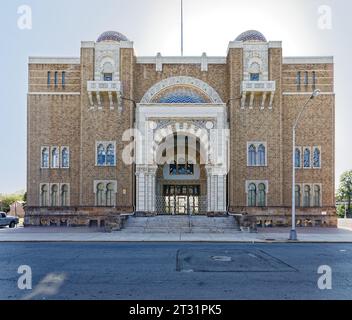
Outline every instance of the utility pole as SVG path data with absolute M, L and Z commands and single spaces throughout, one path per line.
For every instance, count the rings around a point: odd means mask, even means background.
M 183 36 L 184 29 L 183 24 L 183 0 L 181 0 L 181 56 L 183 56 L 184 47 L 183 42 L 184 41 Z

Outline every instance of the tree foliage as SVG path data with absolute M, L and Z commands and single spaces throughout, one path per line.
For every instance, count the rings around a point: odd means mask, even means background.
M 340 181 L 340 182 L 336 197 L 338 202 L 343 202 L 347 203 L 347 208 L 348 214 L 352 214 L 351 206 L 352 202 L 352 170 L 344 172 L 341 176 Z
M 23 201 L 23 195 L 19 195 L 15 194 L 13 195 L 8 195 L 0 196 L 0 211 L 9 212 L 10 210 L 10 206 L 17 201 Z

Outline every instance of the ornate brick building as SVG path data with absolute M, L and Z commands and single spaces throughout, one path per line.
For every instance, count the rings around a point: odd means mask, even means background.
M 118 32 L 105 32 L 94 42 L 82 42 L 80 58 L 53 58 L 31 57 L 29 62 L 28 125 L 28 206 L 26 210 L 26 224 L 31 225 L 103 225 L 110 215 L 128 214 L 221 215 L 229 213 L 247 213 L 263 225 L 284 225 L 290 223 L 292 191 L 292 128 L 299 111 L 315 89 L 321 89 L 320 96 L 311 101 L 298 126 L 295 151 L 296 173 L 296 200 L 298 225 L 336 225 L 334 193 L 334 148 L 335 126 L 334 66 L 332 57 L 282 57 L 282 42 L 268 41 L 259 31 L 247 31 L 229 43 L 226 57 L 208 57 L 205 53 L 200 57 L 164 57 L 160 54 L 154 57 L 141 57 L 135 56 L 132 42 Z

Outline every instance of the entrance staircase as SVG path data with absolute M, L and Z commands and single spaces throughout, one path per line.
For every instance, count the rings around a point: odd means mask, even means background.
M 131 216 L 125 221 L 123 229 L 121 232 L 128 233 L 202 233 L 208 233 L 219 234 L 240 232 L 240 228 L 235 218 L 231 216 L 225 217 L 188 216 L 163 216 L 159 215 L 154 217 L 137 217 Z

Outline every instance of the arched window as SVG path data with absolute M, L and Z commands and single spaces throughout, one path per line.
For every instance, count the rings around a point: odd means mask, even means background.
M 304 168 L 310 168 L 311 166 L 310 160 L 311 162 L 310 155 L 311 157 L 310 149 L 308 148 L 306 148 L 304 152 Z
M 255 166 L 256 164 L 256 148 L 253 144 L 249 146 L 248 152 L 249 166 Z
M 110 184 L 107 184 L 106 191 L 106 205 L 109 206 L 114 206 L 115 203 L 114 198 L 114 187 L 112 183 L 108 183 Z
M 114 145 L 110 144 L 109 146 L 108 144 L 106 155 L 106 164 L 109 166 L 114 166 L 115 164 L 115 149 Z
M 295 167 L 297 168 L 301 168 L 301 150 L 298 148 L 296 148 L 295 153 Z
M 295 190 L 295 201 L 296 207 L 300 207 L 301 205 L 301 187 L 298 185 L 296 185 Z
M 59 168 L 59 151 L 57 147 L 53 147 L 55 148 L 52 148 L 51 155 L 51 167 L 54 168 Z
M 42 150 L 41 157 L 41 167 L 44 168 L 49 168 L 49 149 L 46 147 L 45 146 Z
M 69 151 L 67 147 L 64 147 L 62 150 L 61 154 L 62 168 L 69 168 Z
M 62 207 L 68 206 L 69 202 L 68 199 L 68 189 L 69 191 L 68 184 L 67 186 L 66 184 L 61 186 L 61 206 L 64 206 Z
M 41 206 L 45 207 L 48 206 L 48 186 L 46 185 L 42 185 L 41 190 Z
M 262 184 L 259 184 L 258 189 L 259 193 L 258 206 L 261 207 L 265 207 L 266 205 L 266 187 L 264 183 L 260 183 Z
M 316 168 L 320 168 L 321 166 L 321 154 L 319 148 L 314 148 L 313 157 L 313 167 Z
M 320 186 L 316 185 L 314 188 L 314 206 L 316 207 L 320 207 L 321 205 L 321 190 Z
M 253 183 L 251 183 L 248 188 L 248 206 L 251 207 L 255 207 L 256 205 L 256 185 Z
M 51 188 L 51 206 L 55 206 L 54 207 L 58 205 L 58 187 L 57 185 L 53 185 Z
M 52 72 L 48 71 L 47 76 L 47 86 L 50 87 L 51 83 L 51 73 Z
M 106 162 L 106 152 L 103 144 L 100 144 L 97 148 L 97 165 L 100 166 L 104 166 Z
M 97 206 L 104 206 L 104 185 L 103 183 L 99 183 L 97 186 L 96 195 L 96 200 Z
M 305 186 L 304 191 L 304 207 L 310 207 L 311 203 L 311 187 L 309 186 Z
M 264 145 L 262 143 L 258 148 L 258 165 L 263 166 L 267 165 L 266 164 L 266 154 L 265 156 L 266 149 Z

